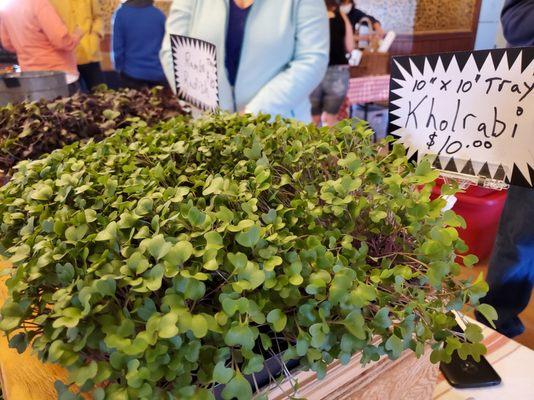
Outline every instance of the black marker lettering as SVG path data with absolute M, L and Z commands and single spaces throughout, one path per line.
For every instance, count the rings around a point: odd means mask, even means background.
M 447 146 L 446 153 L 450 155 L 454 154 L 461 150 L 463 146 L 463 144 L 459 141 L 454 141 Z M 456 146 L 456 148 L 453 147 Z
M 494 78 L 489 78 L 484 81 L 488 83 L 489 83 L 486 93 L 487 95 L 490 92 L 494 81 L 498 80 L 502 80 L 501 79 L 500 77 L 492 77 Z
M 441 86 L 440 91 L 446 91 L 448 90 L 448 86 L 452 81 L 453 80 L 448 80 L 450 81 L 446 82 L 442 80 L 441 80 Z
M 498 119 L 498 114 L 497 107 L 494 107 L 494 120 L 492 134 L 493 137 L 498 137 L 502 135 L 506 129 L 506 124 L 505 122 Z M 501 128 L 500 132 L 497 132 L 497 125 L 501 125 Z
M 466 128 L 467 120 L 469 117 L 476 118 L 476 115 L 472 114 L 468 114 L 464 117 L 463 122 L 463 129 L 465 130 Z
M 431 108 L 429 114 L 429 115 L 426 126 L 428 128 L 429 128 L 432 121 L 434 129 L 435 130 L 437 130 L 436 119 L 433 113 L 435 102 L 435 98 L 432 98 Z
M 433 145 L 435 144 L 435 140 L 434 139 L 438 136 L 435 131 L 433 134 L 429 135 L 429 139 L 430 141 L 426 143 L 427 146 L 429 150 L 430 150 Z
M 512 93 L 522 94 L 521 93 L 520 86 L 518 84 L 514 84 L 511 89 Z
M 521 102 L 522 101 L 534 90 L 534 83 L 531 85 L 530 85 L 526 82 L 524 82 L 525 87 L 527 88 L 527 92 L 523 95 L 519 101 Z
M 483 132 L 483 134 L 486 138 L 490 138 L 491 137 L 487 135 L 487 125 L 484 123 L 480 123 L 477 130 L 479 131 L 477 132 Z
M 421 105 L 428 97 L 426 94 L 425 97 L 420 101 L 416 107 L 412 110 L 412 103 L 413 102 L 409 101 L 409 111 L 406 122 L 405 127 L 406 128 L 407 127 L 410 120 L 410 116 L 413 116 L 414 121 L 416 130 L 418 128 L 417 117 L 415 113 L 417 110 Z
M 457 101 L 457 106 L 454 119 L 453 122 L 452 128 L 452 132 L 455 132 L 455 129 L 459 113 L 461 102 L 459 98 Z
M 462 91 L 465 93 L 469 92 L 472 88 L 473 85 L 471 81 L 466 81 L 462 86 Z
M 471 81 L 464 81 L 463 78 L 460 82 L 460 83 L 456 92 L 459 93 L 462 91 L 465 93 L 469 92 L 472 88 L 472 86 L 473 86 Z
M 417 90 L 421 91 L 426 85 L 426 81 L 422 80 L 423 81 L 416 80 L 415 83 L 414 87 L 412 91 L 415 92 Z
M 503 80 L 500 84 L 498 90 L 500 92 L 501 92 L 503 88 L 506 83 L 513 83 L 509 80 L 503 79 Z
M 512 136 L 510 137 L 515 138 L 516 133 L 517 133 L 518 126 L 517 122 L 514 126 L 512 134 Z
M 456 92 L 459 93 L 460 93 L 461 88 L 464 82 L 463 78 L 461 81 L 460 79 L 460 82 L 458 86 L 458 88 Z
M 445 143 L 440 150 L 439 149 L 438 155 L 442 155 L 441 154 L 446 147 L 449 143 L 451 138 L 450 134 L 447 138 L 446 142 Z

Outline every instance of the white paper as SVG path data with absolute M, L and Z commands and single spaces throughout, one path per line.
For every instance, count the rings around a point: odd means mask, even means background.
M 462 70 L 455 55 L 446 69 L 442 57 L 438 58 L 434 69 L 426 56 L 423 68 L 420 57 L 418 61 L 423 73 L 413 62 L 417 57 L 410 59 L 411 74 L 397 62 L 394 66 L 402 75 L 392 80 L 392 85 L 398 84 L 401 88 L 392 89 L 391 114 L 393 119 L 390 133 L 399 137 L 399 141 L 406 146 L 410 157 L 417 153 L 419 159 L 428 154 L 438 156 L 444 169 L 452 158 L 458 172 L 462 172 L 468 161 L 472 163 L 473 174 L 478 175 L 483 167 L 489 170 L 491 177 L 504 171 L 507 180 L 513 182 L 512 175 L 515 165 L 529 185 L 533 185 L 528 166 L 534 167 L 534 61 L 525 67 L 522 61 L 527 51 L 531 55 L 534 49 L 526 47 L 510 65 L 506 53 L 498 63 L 497 53 L 472 53 Z
M 171 35 L 171 45 L 175 76 L 175 84 L 178 97 L 205 111 L 215 111 L 219 105 L 219 96 L 217 66 L 216 47 L 212 44 L 198 39 L 177 35 Z

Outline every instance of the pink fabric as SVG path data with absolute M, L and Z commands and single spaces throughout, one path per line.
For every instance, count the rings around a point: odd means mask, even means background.
M 76 41 L 68 32 L 66 27 L 53 7 L 48 0 L 4 0 L 4 4 L 0 12 L 0 37 L 3 47 L 8 50 L 16 53 L 22 71 L 31 71 L 44 70 L 61 71 L 71 74 L 78 75 L 75 56 Z
M 387 101 L 389 98 L 389 93 L 390 75 L 380 75 L 378 76 L 372 76 L 350 79 L 349 89 L 347 94 L 350 104 L 361 104 L 373 102 Z
M 349 117 L 349 109 L 351 105 L 388 101 L 389 99 L 389 93 L 390 75 L 380 75 L 378 76 L 370 76 L 350 79 L 349 87 L 346 98 L 337 115 L 340 120 L 344 119 Z

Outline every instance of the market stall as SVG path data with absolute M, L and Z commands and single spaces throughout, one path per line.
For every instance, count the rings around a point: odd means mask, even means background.
M 510 183 L 532 188 L 532 153 L 523 133 L 531 127 L 532 117 L 526 113 L 534 55 L 526 49 L 396 59 L 390 75 L 352 79 L 349 97 L 353 103 L 390 99 L 390 139 L 376 141 L 366 122 L 348 118 L 335 126 L 323 127 L 259 113 L 225 113 L 218 106 L 232 103 L 219 92 L 217 49 L 213 44 L 188 36 L 170 35 L 170 55 L 178 99 L 157 89 L 140 91 L 104 91 L 46 102 L 25 102 L 0 108 L 0 164 L 6 176 L 0 191 L 0 251 L 7 261 L 0 264 L 0 332 L 0 380 L 6 400 L 151 399 L 231 400 L 308 398 L 313 399 L 432 399 L 456 394 L 437 379 L 439 364 L 458 359 L 477 364 L 494 343 L 504 341 L 464 315 L 476 312 L 491 325 L 498 318 L 494 309 L 481 301 L 489 288 L 483 277 L 464 279 L 462 269 L 478 262 L 460 235 L 467 222 L 450 208 L 468 185 L 502 190 Z M 506 93 L 488 98 L 496 79 L 514 84 Z M 441 175 L 445 184 L 435 184 Z

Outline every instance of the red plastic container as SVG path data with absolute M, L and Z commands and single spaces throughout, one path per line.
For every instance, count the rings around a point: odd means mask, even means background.
M 459 229 L 460 236 L 466 243 L 469 247 L 469 253 L 476 255 L 481 262 L 488 259 L 492 251 L 497 231 L 500 217 L 506 200 L 507 190 L 497 191 L 474 186 L 470 186 L 462 193 L 456 194 L 457 201 L 453 209 L 456 213 L 464 218 L 468 229 Z M 436 196 L 440 195 L 441 181 L 433 188 L 433 194 Z

